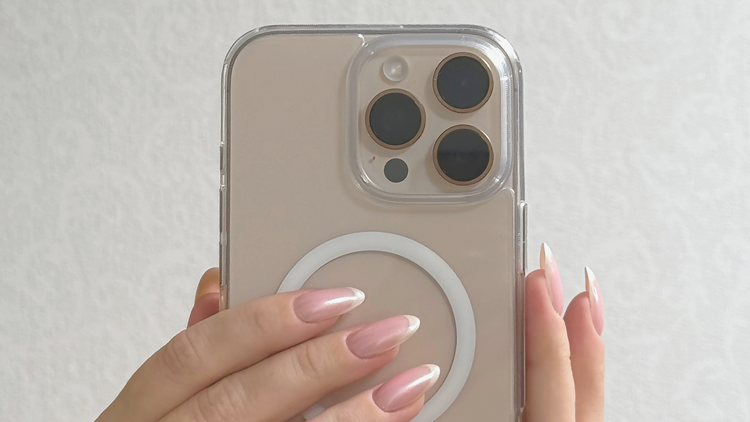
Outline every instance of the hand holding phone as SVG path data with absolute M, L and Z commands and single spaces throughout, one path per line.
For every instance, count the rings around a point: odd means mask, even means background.
M 99 420 L 321 422 L 360 420 L 391 422 L 446 422 L 467 420 L 600 422 L 603 418 L 603 312 L 596 282 L 588 271 L 586 291 L 572 301 L 563 320 L 559 272 L 548 247 L 542 255 L 542 269 L 524 278 L 526 260 L 520 65 L 510 44 L 491 30 L 470 26 L 269 27 L 245 34 L 231 49 L 224 66 L 220 270 L 206 273 L 188 327 L 145 363 Z
M 321 338 L 314 337 L 315 333 L 339 321 L 336 315 L 356 312 L 356 305 L 362 303 L 362 294 L 349 288 L 325 291 L 285 293 L 258 300 L 219 314 L 219 270 L 215 268 L 206 272 L 200 282 L 188 329 L 177 336 L 139 368 L 111 406 L 98 418 L 96 422 L 192 420 L 210 422 L 242 421 L 246 422 L 283 421 L 296 412 L 312 422 L 363 420 L 375 422 L 407 422 L 421 410 L 425 396 L 439 373 L 433 365 L 420 365 L 328 409 L 312 405 L 337 386 L 384 366 L 396 355 L 398 344 L 414 333 L 414 325 L 409 318 L 398 317 Z M 604 353 L 600 335 L 603 324 L 603 309 L 598 286 L 590 270 L 586 270 L 586 290 L 571 300 L 563 321 L 560 314 L 563 304 L 559 295 L 560 277 L 549 247 L 541 257 L 542 269 L 528 274 L 526 285 L 528 346 L 526 350 L 527 402 L 524 412 L 524 421 L 603 422 Z M 283 351 L 283 347 L 308 337 L 313 338 Z

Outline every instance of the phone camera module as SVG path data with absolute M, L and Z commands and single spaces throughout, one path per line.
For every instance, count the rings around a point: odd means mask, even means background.
M 381 92 L 371 101 L 367 108 L 365 118 L 366 127 L 372 139 L 382 146 L 389 149 L 403 149 L 413 144 L 421 135 L 425 126 L 425 112 L 423 107 L 411 93 L 400 89 L 392 89 Z
M 493 160 L 493 151 L 489 140 L 485 134 L 475 127 L 467 125 L 460 125 L 449 128 L 437 140 L 433 150 L 433 160 L 440 175 L 449 182 L 456 185 L 469 185 L 479 182 L 489 173 Z
M 488 101 L 492 91 L 492 78 L 490 68 L 484 60 L 475 55 L 468 53 L 458 53 L 445 58 L 438 66 L 433 77 L 433 87 L 436 94 L 441 103 L 450 110 L 463 113 L 470 112 L 478 109 Z

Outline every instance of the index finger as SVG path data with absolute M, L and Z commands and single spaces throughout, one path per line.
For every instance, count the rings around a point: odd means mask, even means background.
M 570 352 L 565 323 L 553 306 L 546 283 L 544 272 L 539 269 L 530 273 L 526 279 L 526 401 L 524 411 L 524 422 L 575 422 L 575 397 L 574 380 L 570 362 Z
M 204 388 L 231 374 L 246 368 L 281 350 L 286 349 L 309 339 L 333 325 L 339 316 L 352 310 L 364 301 L 364 293 L 351 287 L 316 291 L 300 291 L 273 295 L 221 312 L 182 331 L 152 356 L 137 370 L 120 394 L 98 421 L 105 422 L 108 414 L 118 415 L 121 420 L 156 421 Z

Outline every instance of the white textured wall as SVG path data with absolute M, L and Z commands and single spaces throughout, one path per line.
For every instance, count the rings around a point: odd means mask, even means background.
M 246 30 L 268 23 L 349 22 L 469 22 L 491 26 L 507 36 L 519 51 L 525 71 L 528 200 L 530 204 L 530 244 L 551 243 L 560 263 L 568 299 L 583 288 L 582 265 L 592 266 L 600 280 L 606 307 L 607 421 L 750 421 L 750 340 L 750 218 L 748 159 L 750 151 L 750 2 L 545 0 L 469 1 L 200 1 L 190 0 L 117 2 L 1 0 L 0 17 L 0 421 L 93 421 L 139 364 L 185 324 L 196 281 L 204 269 L 217 264 L 218 207 L 217 202 L 221 63 L 230 44 Z

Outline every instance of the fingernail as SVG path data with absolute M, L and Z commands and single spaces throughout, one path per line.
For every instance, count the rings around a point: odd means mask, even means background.
M 543 242 L 540 253 L 540 267 L 544 270 L 548 293 L 550 297 L 553 307 L 558 314 L 562 315 L 564 304 L 561 280 L 558 268 L 553 253 L 547 244 Z
M 354 288 L 347 287 L 343 288 L 337 288 L 308 292 L 296 298 L 293 305 L 294 311 L 298 318 L 303 321 L 309 323 L 314 323 L 345 314 L 362 304 L 365 298 L 365 294 L 361 291 Z
M 210 268 L 202 276 L 196 289 L 195 300 L 196 303 L 203 296 L 210 293 L 220 293 L 219 282 L 219 272 L 218 268 Z
M 598 283 L 593 272 L 589 267 L 585 267 L 585 284 L 591 308 L 591 314 L 594 326 L 598 334 L 601 335 L 603 331 L 604 319 L 604 314 L 603 303 Z
M 438 380 L 440 373 L 440 368 L 436 365 L 423 365 L 411 369 L 397 375 L 377 388 L 373 393 L 373 400 L 378 407 L 385 412 L 394 412 L 403 408 L 412 403 L 427 392 Z
M 417 317 L 411 316 L 399 316 L 390 318 L 371 324 L 352 333 L 346 338 L 347 345 L 351 352 L 358 357 L 363 358 L 372 357 L 387 351 L 401 344 L 413 335 L 420 325 L 420 321 Z

